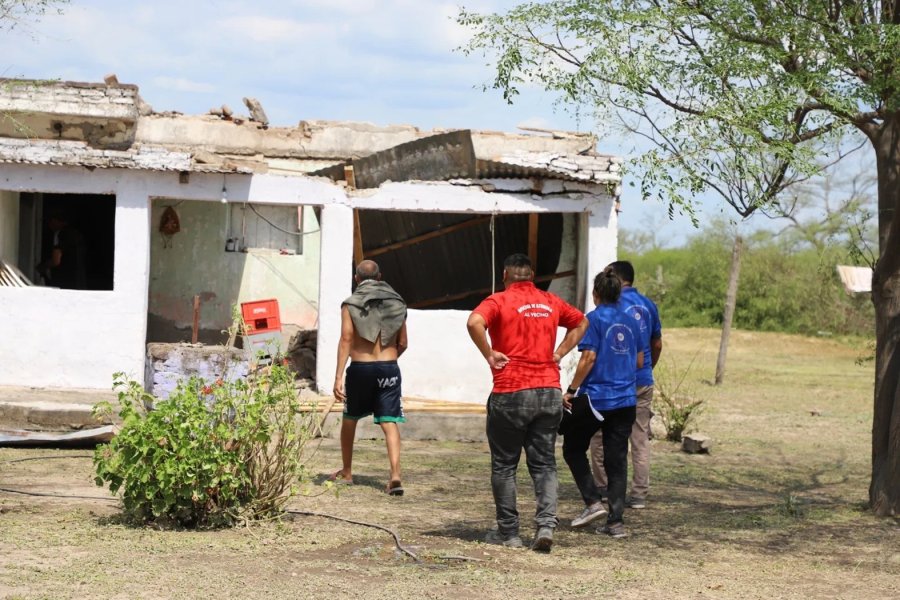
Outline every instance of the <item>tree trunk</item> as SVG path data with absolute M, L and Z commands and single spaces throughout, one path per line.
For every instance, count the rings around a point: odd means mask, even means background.
M 720 345 L 716 366 L 715 385 L 720 385 L 724 380 L 725 368 L 728 342 L 735 309 L 740 273 L 742 246 L 742 238 L 739 234 L 735 236 L 728 286 L 726 294 Z
M 895 114 L 884 122 L 879 132 L 871 136 L 875 152 L 878 174 L 879 239 L 879 259 L 873 272 L 872 297 L 875 309 L 876 331 L 876 362 L 872 443 L 872 477 L 869 492 L 870 505 L 875 513 L 883 516 L 900 515 L 900 221 L 897 217 L 900 213 L 900 114 Z

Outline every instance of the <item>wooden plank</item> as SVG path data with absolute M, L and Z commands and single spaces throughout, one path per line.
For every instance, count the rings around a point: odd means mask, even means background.
M 491 293 L 492 289 L 491 287 L 475 290 L 426 300 L 410 304 L 409 307 L 415 309 L 446 303 L 466 298 L 475 295 L 483 295 Z M 550 275 L 541 276 L 534 279 L 535 283 L 539 283 L 556 279 L 575 276 L 577 271 L 570 270 Z
M 539 215 L 535 213 L 529 214 L 528 231 L 528 255 L 535 270 L 537 269 L 538 232 Z
M 354 167 L 351 165 L 344 165 L 344 178 L 348 189 L 356 189 L 356 185 Z
M 362 241 L 360 223 L 358 209 L 354 209 L 353 212 L 354 223 L 353 244 L 354 262 L 357 266 L 365 257 Z
M 193 312 L 192 335 L 192 344 L 198 344 L 199 328 L 200 306 L 200 295 L 195 295 L 193 299 Z
M 445 227 L 412 237 L 407 239 L 374 249 L 365 252 L 366 257 L 369 258 L 376 256 L 411 245 L 412 245 L 464 229 L 485 223 L 490 221 L 490 215 L 486 215 Z
M 451 403 L 443 403 L 439 405 L 434 405 L 430 403 L 423 403 L 409 402 L 404 398 L 404 411 L 414 413 L 453 414 L 484 414 L 486 406 L 479 404 Z M 310 404 L 301 404 L 298 409 L 303 412 L 315 412 L 323 416 L 332 413 L 340 414 L 343 410 L 343 405 L 338 403 L 330 406 L 326 403 L 321 403 L 316 405 Z M 321 435 L 321 428 L 319 434 L 316 435 Z

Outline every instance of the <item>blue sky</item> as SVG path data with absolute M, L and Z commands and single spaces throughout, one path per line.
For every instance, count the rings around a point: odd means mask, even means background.
M 243 113 L 243 96 L 258 97 L 273 124 L 287 126 L 310 119 L 367 121 L 381 125 L 407 123 L 427 129 L 437 127 L 515 131 L 519 125 L 601 132 L 598 151 L 627 157 L 632 150 L 627 141 L 602 134 L 603 125 L 579 119 L 553 107 L 553 98 L 539 90 L 527 90 L 510 107 L 497 91 L 482 92 L 481 85 L 492 77 L 485 58 L 452 51 L 466 41 L 468 33 L 454 22 L 459 4 L 437 0 L 258 0 L 254 2 L 196 0 L 137 2 L 117 0 L 73 0 L 60 15 L 47 15 L 39 22 L 0 34 L 0 76 L 101 82 L 107 73 L 116 73 L 121 82 L 139 84 L 142 96 L 157 110 L 175 110 L 187 113 L 203 113 L 224 103 Z M 669 222 L 664 206 L 642 201 L 636 188 L 625 186 L 620 226 L 625 230 L 648 226 L 658 231 L 658 239 L 666 245 L 679 244 L 692 227 L 684 216 Z M 509 0 L 473 0 L 464 3 L 469 10 L 497 11 L 517 4 Z M 720 214 L 720 207 L 707 208 L 704 218 Z

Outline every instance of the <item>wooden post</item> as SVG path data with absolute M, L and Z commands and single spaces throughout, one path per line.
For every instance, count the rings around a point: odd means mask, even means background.
M 199 330 L 200 304 L 200 295 L 195 295 L 193 299 L 193 314 L 192 335 L 191 344 L 198 344 Z
M 532 267 L 536 273 L 537 270 L 537 260 L 538 234 L 539 214 L 534 213 L 529 214 L 528 231 L 528 255 L 532 263 Z
M 355 176 L 354 169 L 352 165 L 346 165 L 344 168 L 344 175 L 347 188 L 351 190 L 356 189 Z
M 357 265 L 365 258 L 363 248 L 359 216 L 359 212 L 358 209 L 353 209 L 353 217 L 354 221 L 353 232 L 353 247 L 354 263 Z

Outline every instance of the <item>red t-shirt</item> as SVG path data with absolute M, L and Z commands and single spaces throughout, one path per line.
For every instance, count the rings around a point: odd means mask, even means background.
M 493 349 L 506 355 L 510 362 L 501 370 L 492 369 L 494 381 L 493 391 L 497 393 L 508 393 L 526 389 L 553 387 L 560 388 L 560 371 L 552 357 L 555 347 L 558 326 L 568 329 L 578 326 L 584 317 L 583 313 L 555 295 L 536 288 L 531 281 L 511 283 L 504 291 L 492 294 L 473 310 L 485 319 Z

